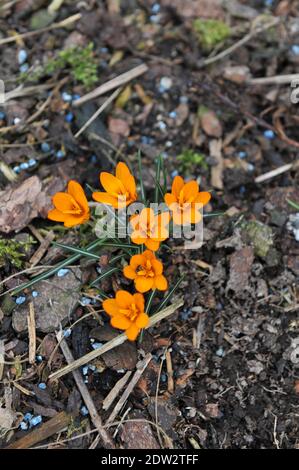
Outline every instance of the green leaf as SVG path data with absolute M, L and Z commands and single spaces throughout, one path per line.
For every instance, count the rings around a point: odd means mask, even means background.
M 142 172 L 142 165 L 141 156 L 141 152 L 139 149 L 137 155 L 138 160 L 139 176 L 140 185 L 141 197 L 142 201 L 144 205 L 146 204 L 145 193 L 143 181 Z
M 77 253 L 70 257 L 59 263 L 49 270 L 35 277 L 30 281 L 21 285 L 12 291 L 12 295 L 16 295 L 23 290 L 32 286 L 38 282 L 46 279 L 55 274 L 58 270 L 67 266 L 75 262 L 80 259 L 81 255 Z M 87 246 L 86 250 L 89 251 L 99 246 L 103 245 L 106 239 L 99 239 Z
M 184 274 L 181 278 L 179 278 L 175 285 L 172 288 L 164 298 L 161 303 L 160 303 L 158 308 L 155 313 L 163 309 L 167 304 L 170 300 L 172 296 L 175 292 L 183 280 L 185 276 Z
M 149 313 L 150 311 L 151 305 L 154 297 L 156 293 L 156 289 L 153 289 L 148 298 L 145 310 L 146 313 Z
M 299 210 L 299 204 L 298 204 L 295 202 L 291 200 L 287 199 L 288 204 L 292 207 L 297 210 Z
M 90 287 L 92 287 L 96 285 L 97 283 L 106 278 L 109 277 L 114 273 L 118 271 L 120 271 L 120 269 L 116 267 L 112 267 L 106 271 L 94 280 L 90 285 Z

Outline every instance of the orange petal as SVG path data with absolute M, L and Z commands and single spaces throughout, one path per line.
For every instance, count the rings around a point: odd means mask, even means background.
M 149 318 L 147 314 L 145 313 L 141 313 L 137 318 L 135 324 L 136 322 L 136 326 L 141 329 L 147 326 L 149 322 Z
M 109 173 L 103 171 L 100 175 L 100 179 L 101 183 L 105 190 L 107 192 L 112 195 L 116 197 L 120 194 L 125 194 L 125 188 L 122 182 L 117 178 Z
M 165 202 L 170 209 L 172 204 L 176 204 L 177 202 L 177 200 L 174 194 L 170 193 L 166 193 L 164 197 Z
M 197 195 L 199 190 L 198 183 L 195 181 L 190 181 L 184 185 L 183 190 L 184 198 L 185 202 L 187 202 L 191 200 L 193 201 Z
M 135 324 L 131 324 L 131 325 L 128 329 L 127 328 L 125 334 L 126 332 L 127 338 L 131 341 L 135 341 L 139 333 L 140 329 L 135 326 Z
M 208 192 L 199 192 L 197 196 L 194 201 L 196 203 L 202 203 L 200 204 L 205 205 L 210 201 L 211 197 L 211 194 Z
M 133 255 L 130 260 L 130 266 L 134 269 L 135 269 L 139 266 L 142 266 L 144 264 L 145 260 L 143 254 L 136 254 L 138 255 Z
M 136 293 L 132 296 L 134 297 L 134 301 L 136 305 L 138 308 L 139 312 L 144 312 L 144 296 L 140 293 Z
M 92 195 L 93 199 L 98 202 L 105 204 L 111 205 L 114 207 L 116 207 L 118 201 L 116 197 L 109 194 L 105 192 L 94 192 Z
M 163 291 L 167 290 L 168 287 L 168 283 L 166 279 L 163 275 L 160 275 L 155 278 L 155 287 L 159 290 Z
M 116 177 L 121 181 L 133 200 L 136 200 L 136 185 L 135 180 L 129 169 L 125 163 L 121 162 L 117 164 L 116 171 Z
M 74 201 L 71 195 L 62 192 L 58 192 L 53 196 L 52 200 L 55 207 L 56 208 L 62 212 L 69 211 L 73 211 L 74 209 Z
M 119 307 L 124 308 L 128 308 L 134 301 L 133 296 L 128 292 L 123 290 L 119 290 L 116 294 L 116 300 Z
M 148 291 L 153 287 L 154 283 L 154 282 L 153 278 L 147 278 L 144 276 L 137 276 L 135 279 L 135 287 L 138 292 L 143 293 L 147 292 Z
M 73 180 L 70 180 L 68 184 L 68 192 L 75 200 L 85 212 L 89 212 L 89 208 L 87 198 L 86 199 L 85 193 L 81 185 L 77 182 Z
M 143 208 L 141 212 L 139 218 L 140 216 L 139 220 L 140 228 L 146 230 L 148 226 L 153 226 L 155 221 L 155 217 L 154 212 L 151 208 Z
M 158 261 L 160 260 L 155 259 L 153 260 L 152 261 L 152 265 L 156 276 L 161 275 L 163 271 L 163 266 L 162 262 Z
M 149 250 L 156 251 L 158 250 L 160 246 L 160 242 L 159 241 L 155 241 L 151 239 L 147 238 L 144 243 Z
M 89 218 L 89 215 L 86 216 L 85 214 L 82 216 L 76 216 L 68 214 L 66 214 L 64 222 L 64 226 L 68 228 L 85 223 Z
M 133 280 L 135 279 L 137 275 L 135 270 L 130 266 L 128 265 L 129 266 L 125 266 L 123 270 L 123 273 L 126 278 Z
M 112 317 L 110 322 L 113 327 L 119 329 L 123 330 L 127 330 L 132 324 L 128 318 L 127 318 L 123 315 L 117 315 Z
M 173 223 L 176 225 L 182 225 L 183 223 L 183 218 L 181 210 L 176 210 L 178 211 L 173 212 L 172 216 L 173 220 Z
M 103 308 L 108 315 L 113 316 L 118 315 L 119 313 L 119 309 L 116 299 L 105 299 L 102 304 Z
M 200 212 L 196 207 L 192 207 L 191 210 L 190 216 L 190 220 L 192 224 L 197 224 L 202 218 L 202 216 Z
M 149 250 L 145 250 L 142 254 L 142 256 L 146 259 L 144 260 L 149 260 L 151 261 L 155 259 L 155 256 L 153 252 Z
M 65 214 L 64 214 L 57 209 L 53 209 L 49 211 L 47 217 L 51 220 L 59 222 L 64 222 L 65 218 Z
M 177 199 L 179 198 L 180 191 L 182 190 L 184 185 L 184 181 L 182 177 L 178 176 L 176 176 L 173 181 L 172 186 L 172 192 Z
M 131 235 L 131 239 L 133 242 L 134 243 L 139 245 L 142 244 L 146 243 L 146 240 L 148 240 L 144 237 L 142 237 L 139 231 L 134 231 Z

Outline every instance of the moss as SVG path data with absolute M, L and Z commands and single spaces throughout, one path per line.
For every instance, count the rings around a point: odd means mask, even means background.
M 98 80 L 97 67 L 97 62 L 93 50 L 93 44 L 92 42 L 83 48 L 73 47 L 62 50 L 53 58 L 48 60 L 44 65 L 39 67 L 34 71 L 22 74 L 20 78 L 23 82 L 27 80 L 34 81 L 38 81 L 41 77 L 63 71 L 68 68 L 74 80 L 84 85 L 87 89 L 92 87 Z
M 17 268 L 22 268 L 23 264 L 23 258 L 25 257 L 25 253 L 29 250 L 31 245 L 33 242 L 32 238 L 29 238 L 29 241 L 24 242 L 20 242 L 12 239 L 6 239 L 0 238 L 0 268 L 5 266 L 6 263 L 9 263 Z
M 206 19 L 198 19 L 200 18 L 194 20 L 193 25 L 194 30 L 202 46 L 207 49 L 211 49 L 212 48 L 223 41 L 229 37 L 231 33 L 230 28 L 227 24 L 222 21 L 218 20 Z
M 274 243 L 274 235 L 272 229 L 266 225 L 258 221 L 251 221 L 243 224 L 243 231 L 245 239 L 249 241 L 253 244 L 255 254 L 260 257 L 265 258 L 268 254 L 269 250 L 273 247 Z
M 205 156 L 202 154 L 198 153 L 191 149 L 185 149 L 178 157 L 177 155 L 177 160 L 179 164 L 179 171 L 185 174 L 188 173 L 192 173 L 195 169 L 195 167 L 200 167 L 206 169 L 207 169 L 208 166 L 205 160 Z

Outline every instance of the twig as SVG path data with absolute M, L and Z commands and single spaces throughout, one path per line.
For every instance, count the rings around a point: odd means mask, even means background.
M 77 386 L 87 407 L 92 421 L 102 439 L 105 448 L 115 448 L 114 442 L 107 431 L 103 427 L 102 421 L 99 415 L 92 399 L 79 371 L 75 370 L 72 373 Z M 56 335 L 57 340 L 62 351 L 66 359 L 69 364 L 75 361 L 65 339 L 63 337 L 63 333 L 59 331 Z
M 28 329 L 29 341 L 29 361 L 30 365 L 35 363 L 36 351 L 36 329 L 35 314 L 33 302 L 29 302 L 29 312 L 27 318 Z
M 98 97 L 116 88 L 118 88 L 141 75 L 145 73 L 148 69 L 147 64 L 142 64 L 112 79 L 83 96 L 79 99 L 74 102 L 73 106 L 79 106 L 88 101 Z
M 255 183 L 261 183 L 267 180 L 277 176 L 290 170 L 294 165 L 293 163 L 291 164 L 286 164 L 275 169 L 265 173 L 255 178 Z
M 105 424 L 106 425 L 114 421 L 117 416 L 119 412 L 122 408 L 132 391 L 139 380 L 142 374 L 148 365 L 152 358 L 152 354 L 148 353 L 143 360 L 138 363 L 137 364 L 137 369 L 132 378 L 128 386 L 120 398 Z
M 82 132 L 84 132 L 87 127 L 106 109 L 109 105 L 119 94 L 122 88 L 120 87 L 114 91 L 111 95 L 99 108 L 87 121 L 75 135 L 75 138 L 78 138 Z
M 10 100 L 42 92 L 54 87 L 56 85 L 54 84 L 47 84 L 43 85 L 38 85 L 34 86 L 24 87 L 22 85 L 9 92 L 5 93 L 5 103 L 6 103 Z
M 295 74 L 279 75 L 270 77 L 252 78 L 247 80 L 245 84 L 252 85 L 270 85 L 274 84 L 277 85 L 288 84 L 292 82 L 294 80 L 299 80 L 299 73 Z
M 167 350 L 165 355 L 166 359 L 167 372 L 168 380 L 168 392 L 172 394 L 174 391 L 174 390 L 173 369 L 172 364 L 171 354 L 169 350 Z
M 32 266 L 34 266 L 38 264 L 44 255 L 52 241 L 54 240 L 55 236 L 54 232 L 50 231 L 46 237 L 43 240 L 38 248 L 32 256 L 29 261 Z
M 127 371 L 125 375 L 119 380 L 118 381 L 106 397 L 103 402 L 102 406 L 104 410 L 108 410 L 115 399 L 126 384 L 129 379 L 131 375 L 131 371 Z
M 77 13 L 57 23 L 53 23 L 53 24 L 47 27 L 32 31 L 1 39 L 0 40 L 0 46 L 1 46 L 8 43 L 15 42 L 19 41 L 19 39 L 23 39 L 37 35 L 46 32 L 59 28 L 62 28 L 71 24 L 81 19 L 82 15 L 79 13 Z
M 255 36 L 280 23 L 281 19 L 276 17 L 274 20 L 262 26 L 256 28 L 251 31 L 247 34 L 241 39 L 228 48 L 213 57 L 208 58 L 199 63 L 198 66 L 200 68 L 204 67 L 213 63 L 226 57 L 245 44 L 251 40 Z
M 68 365 L 53 373 L 49 377 L 49 379 L 54 380 L 59 378 L 85 364 L 90 362 L 106 352 L 122 344 L 127 340 L 127 336 L 124 334 L 122 334 L 108 342 L 98 349 L 90 352 Z M 184 302 L 181 299 L 151 317 L 149 324 L 146 328 L 147 329 L 153 326 L 160 321 L 175 312 L 178 308 L 182 306 Z
M 67 415 L 64 411 L 56 415 L 48 421 L 40 426 L 36 429 L 30 433 L 11 444 L 6 449 L 27 449 L 38 443 L 43 441 L 51 436 L 64 430 L 69 424 L 71 419 L 71 415 Z

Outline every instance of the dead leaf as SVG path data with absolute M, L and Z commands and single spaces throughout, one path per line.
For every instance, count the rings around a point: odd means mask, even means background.
M 109 117 L 109 131 L 112 133 L 120 135 L 124 137 L 128 137 L 130 133 L 130 128 L 128 122 L 122 119 Z
M 217 418 L 221 417 L 221 413 L 219 409 L 218 404 L 208 403 L 205 407 L 205 411 L 207 415 L 211 418 Z
M 181 103 L 175 110 L 176 114 L 175 123 L 177 127 L 180 127 L 184 122 L 187 118 L 189 114 L 189 107 L 187 104 L 183 103 Z
M 217 165 L 213 166 L 211 169 L 211 182 L 212 186 L 218 189 L 223 189 L 223 172 L 224 164 L 221 150 L 222 148 L 222 140 L 220 139 L 218 140 L 212 140 L 209 144 L 210 156 L 215 158 Z
M 228 283 L 227 288 L 237 292 L 243 291 L 248 288 L 248 281 L 251 271 L 252 266 L 254 259 L 254 251 L 253 247 L 248 246 L 236 251 L 231 257 L 230 260 L 230 275 Z
M 123 442 L 126 449 L 161 449 L 153 434 L 150 424 L 144 422 L 130 421 L 124 423 L 122 427 L 120 436 Z
M 239 84 L 241 84 L 247 81 L 250 77 L 251 76 L 249 67 L 241 65 L 237 66 L 228 66 L 224 68 L 223 74 L 224 78 L 232 82 Z
M 200 17 L 203 18 L 213 18 L 217 19 L 224 18 L 224 12 L 222 8 L 222 0 L 161 0 L 161 5 L 170 7 L 176 10 L 178 14 L 184 18 Z
M 32 176 L 24 181 L 20 186 L 3 191 L 0 194 L 0 231 L 7 233 L 14 231 L 19 231 L 28 225 L 31 221 L 31 220 L 39 215 L 39 206 L 38 201 L 42 192 L 42 185 L 40 179 L 36 176 Z
M 201 125 L 205 133 L 209 136 L 218 138 L 221 137 L 222 133 L 222 127 L 220 122 L 215 112 L 211 110 L 208 110 L 204 112 L 200 115 Z

